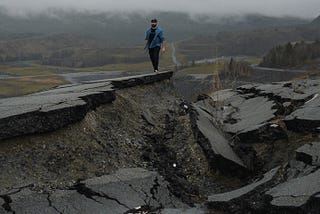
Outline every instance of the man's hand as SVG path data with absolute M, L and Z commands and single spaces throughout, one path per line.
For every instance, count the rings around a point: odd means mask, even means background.
M 162 47 L 162 54 L 164 54 L 166 50 L 165 47 Z

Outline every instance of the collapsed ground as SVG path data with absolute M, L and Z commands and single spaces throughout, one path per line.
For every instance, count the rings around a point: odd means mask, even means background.
M 194 213 L 218 211 L 222 213 L 253 213 L 284 212 L 293 213 L 292 206 L 299 213 L 309 212 L 316 213 L 312 207 L 320 192 L 318 183 L 314 183 L 312 195 L 304 196 L 304 202 L 295 206 L 294 202 L 278 203 L 274 199 L 280 199 L 281 188 L 276 185 L 296 185 L 297 179 L 310 179 L 318 174 L 318 162 L 313 160 L 319 153 L 318 147 L 319 107 L 319 81 L 262 85 L 250 85 L 241 87 L 236 90 L 227 90 L 207 96 L 202 96 L 197 103 L 189 103 L 177 96 L 171 80 L 119 90 L 115 92 L 116 99 L 110 104 L 105 104 L 88 113 L 83 120 L 53 132 L 2 140 L 0 154 L 1 188 L 0 201 L 5 212 L 21 211 L 25 208 L 19 200 L 27 195 L 40 198 L 39 200 L 54 213 L 72 213 L 71 209 L 61 206 L 61 198 L 68 197 L 78 200 L 79 194 L 94 202 L 86 205 L 91 208 L 99 205 L 92 198 L 104 204 L 116 201 L 115 205 L 107 205 L 103 208 L 120 206 L 122 210 L 130 211 L 132 202 L 110 197 L 110 177 L 104 177 L 101 182 L 97 177 L 105 175 L 120 177 L 116 182 L 120 183 L 133 182 L 137 189 L 141 188 L 141 192 L 154 192 L 157 185 L 163 189 L 163 195 L 146 194 L 146 198 L 140 202 L 149 213 L 158 212 L 168 206 L 188 210 Z M 296 157 L 298 148 L 309 143 L 315 148 L 315 154 L 311 154 L 303 147 Z M 237 193 L 231 192 L 229 196 L 218 194 L 231 191 L 251 183 Z M 148 184 L 141 178 L 150 177 L 152 182 L 143 189 L 143 183 Z M 312 114 L 312 118 L 305 118 L 303 110 Z M 136 167 L 158 172 L 161 175 L 156 175 Z M 130 180 L 135 174 L 141 183 Z M 105 184 L 103 192 L 98 188 L 100 184 Z M 161 196 L 170 196 L 170 200 L 162 200 Z M 156 202 L 145 203 L 147 199 L 152 199 Z M 299 196 L 299 192 L 290 194 Z M 129 170 L 123 172 L 124 167 Z

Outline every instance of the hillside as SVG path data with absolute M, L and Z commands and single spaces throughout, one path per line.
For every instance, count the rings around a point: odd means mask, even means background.
M 127 16 L 131 19 L 120 18 L 115 15 L 101 14 L 94 15 L 77 13 L 73 14 L 66 14 L 59 10 L 59 18 L 43 16 L 27 17 L 11 17 L 3 14 L 0 23 L 0 29 L 2 42 L 0 42 L 0 61 L 9 62 L 31 60 L 41 64 L 57 66 L 78 67 L 90 67 L 121 63 L 140 63 L 146 61 L 145 55 L 141 55 L 145 29 L 148 25 L 149 20 L 141 14 L 132 14 Z M 167 40 L 182 40 L 198 34 L 203 36 L 178 45 L 178 54 L 187 59 L 199 59 L 214 55 L 212 50 L 218 50 L 219 53 L 232 53 L 254 54 L 256 50 L 260 48 L 260 43 L 268 43 L 267 38 L 257 39 L 263 30 L 256 30 L 248 36 L 241 32 L 235 33 L 217 33 L 217 41 L 212 42 L 214 35 L 221 30 L 229 30 L 262 28 L 274 25 L 283 25 L 293 23 L 304 22 L 304 20 L 292 18 L 277 18 L 254 15 L 249 15 L 240 19 L 239 17 L 217 18 L 205 16 L 193 18 L 184 13 L 159 13 L 158 15 L 161 19 L 161 24 L 165 30 Z M 231 45 L 239 37 L 244 38 L 242 47 L 238 47 Z M 285 42 L 287 37 L 279 38 Z M 256 46 L 251 42 L 256 41 Z M 119 30 L 125 30 L 121 34 Z
M 306 38 L 306 40 L 313 40 L 313 41 L 320 38 L 320 16 L 319 16 L 310 23 L 304 26 L 302 30 L 304 38 Z
M 0 9 L 0 61 L 4 63 L 20 61 L 32 61 L 38 64 L 55 66 L 79 68 L 86 67 L 94 67 L 115 64 L 135 64 L 144 63 L 148 60 L 143 52 L 144 34 L 149 25 L 150 15 L 146 13 L 117 14 L 111 13 L 89 13 L 59 10 L 52 10 L 45 14 L 23 16 L 10 16 Z M 215 49 L 223 55 L 240 54 L 254 55 L 259 48 L 261 43 L 270 43 L 267 38 L 258 39 L 265 27 L 283 26 L 306 23 L 307 21 L 299 18 L 287 17 L 278 18 L 254 14 L 242 16 L 219 17 L 207 15 L 191 16 L 186 13 L 170 12 L 157 12 L 152 15 L 160 19 L 160 26 L 164 28 L 167 41 L 188 41 L 178 44 L 178 57 L 185 60 L 192 59 L 201 59 L 216 54 Z M 229 45 L 242 36 L 241 47 Z M 280 33 L 279 40 L 286 41 L 287 38 Z M 252 29 L 256 30 L 248 36 L 239 29 L 250 33 Z M 192 40 L 185 40 L 196 35 L 202 35 Z M 237 30 L 237 34 L 228 32 Z M 217 38 L 216 42 L 211 38 Z
M 212 58 L 222 56 L 230 56 L 243 55 L 260 56 L 276 45 L 290 41 L 302 40 L 303 38 L 299 29 L 294 27 L 286 27 L 282 28 L 273 28 L 249 31 L 220 32 L 216 35 L 208 36 L 199 36 L 189 40 L 178 43 L 178 47 L 182 55 L 187 57 L 190 60 L 188 61 L 206 58 Z
M 20 61 L 33 61 L 40 64 L 56 66 L 75 67 L 89 67 L 100 66 L 108 64 L 127 63 L 137 63 L 146 61 L 145 53 L 143 54 L 143 46 L 135 47 L 125 47 L 121 48 L 103 47 L 103 42 L 92 39 L 75 34 L 57 34 L 39 38 L 18 39 L 0 42 L 0 62 L 5 63 Z
M 13 17 L 0 10 L 0 35 L 14 35 L 27 38 L 30 36 L 45 36 L 58 33 L 68 33 L 81 35 L 103 41 L 103 46 L 107 47 L 135 45 L 140 44 L 144 39 L 144 33 L 149 24 L 150 19 L 154 17 L 158 18 L 161 26 L 165 29 L 167 40 L 172 41 L 182 40 L 200 34 L 213 34 L 220 31 L 231 30 L 250 29 L 306 23 L 307 20 L 296 18 L 287 17 L 281 18 L 269 17 L 261 15 L 250 15 L 242 17 L 219 17 L 207 15 L 192 17 L 186 13 L 170 12 L 156 12 L 151 15 L 147 13 L 131 13 L 127 14 L 115 13 L 88 13 L 72 11 L 57 10 L 53 10 L 41 15 L 31 15 L 23 17 Z M 1 36 L 7 39 L 8 36 Z
M 231 214 L 250 213 L 254 214 L 269 213 L 277 214 L 294 213 L 292 208 L 299 213 L 317 214 L 319 210 L 319 179 L 320 173 L 318 157 L 320 153 L 319 132 L 320 117 L 319 104 L 319 80 L 304 80 L 293 82 L 279 82 L 271 84 L 250 84 L 201 96 L 195 103 L 187 103 L 177 94 L 171 78 L 174 72 L 161 72 L 117 79 L 92 81 L 81 84 L 72 84 L 26 96 L 10 98 L 0 100 L 0 109 L 4 112 L 0 117 L 0 213 L 40 213 L 65 214 L 81 213 L 140 213 L 184 213 L 197 214 L 212 213 Z
M 305 24 L 286 26 L 270 27 L 262 29 L 240 31 L 224 32 L 217 33 L 216 35 L 210 35 L 196 36 L 193 38 L 179 43 L 179 47 L 181 54 L 185 56 L 190 60 L 195 60 L 203 58 L 210 58 L 222 56 L 243 55 L 251 55 L 262 56 L 269 50 L 275 46 L 289 42 L 293 42 L 303 40 L 313 40 L 320 38 L 319 17 L 311 22 Z
M 311 22 L 311 25 L 316 26 L 318 26 L 319 28 L 320 24 L 320 16 L 319 16 Z
M 292 44 L 293 43 L 288 43 L 285 45 L 278 46 L 270 50 L 263 59 L 260 64 L 261 66 L 279 68 L 286 68 L 301 67 L 314 64 L 315 65 L 319 64 L 320 52 L 320 41 L 316 40 L 315 42 L 307 43 L 303 42 L 299 42 Z

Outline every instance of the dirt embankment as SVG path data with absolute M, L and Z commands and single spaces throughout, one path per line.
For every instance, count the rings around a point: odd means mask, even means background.
M 49 191 L 59 188 L 64 189 L 73 185 L 80 180 L 112 173 L 118 169 L 125 168 L 140 167 L 158 171 L 170 182 L 172 192 L 182 198 L 185 202 L 190 203 L 201 200 L 201 196 L 210 189 L 226 189 L 239 185 L 233 181 L 227 181 L 226 185 L 210 182 L 216 175 L 211 171 L 206 158 L 201 148 L 197 143 L 192 132 L 190 118 L 188 112 L 190 106 L 176 95 L 171 81 L 165 81 L 148 85 L 144 85 L 116 91 L 116 100 L 112 103 L 103 105 L 88 113 L 82 121 L 53 132 L 20 137 L 6 140 L 2 140 L 0 154 L 0 189 L 8 189 L 33 184 L 33 189 Z
M 152 209 L 164 210 L 168 207 L 160 203 L 162 195 L 170 199 L 169 208 L 190 208 L 190 213 L 199 213 L 201 209 L 208 209 L 212 212 L 225 213 L 267 213 L 272 207 L 272 213 L 290 212 L 291 206 L 297 206 L 302 213 L 318 208 L 317 204 L 318 196 L 319 150 L 319 81 L 308 80 L 289 83 L 243 85 L 235 90 L 223 90 L 209 96 L 198 96 L 199 101 L 193 104 L 186 102 L 177 95 L 176 86 L 172 80 L 167 79 L 157 82 L 134 85 L 131 79 L 112 83 L 119 89 L 112 91 L 114 98 L 112 102 L 98 105 L 97 95 L 95 91 L 100 84 L 73 86 L 89 93 L 86 100 L 91 104 L 80 121 L 54 131 L 2 140 L 0 146 L 0 201 L 5 211 L 24 210 L 36 197 L 46 201 L 46 205 L 36 204 L 41 211 L 44 207 L 57 210 L 63 210 L 70 200 L 78 205 L 82 204 L 90 210 L 94 209 L 101 210 L 100 204 L 108 208 L 110 203 L 116 201 L 115 209 L 130 210 L 140 205 L 150 213 Z M 145 201 L 135 201 L 136 195 L 157 200 L 159 206 L 153 207 Z M 292 196 L 304 197 L 305 188 L 309 183 L 314 187 L 307 189 L 308 196 L 299 204 Z M 44 128 L 55 120 L 46 121 L 39 120 Z M 170 203 L 176 199 L 184 205 L 176 206 Z M 65 92 L 67 88 L 58 88 L 55 93 Z M 157 192 L 158 186 L 167 193 Z M 15 117 L 17 125 L 21 123 L 20 118 Z M 83 195 L 87 198 L 83 203 L 74 201 L 83 200 Z M 132 198 L 128 198 L 126 191 L 131 192 Z M 131 184 L 137 186 L 133 194 Z M 96 198 L 107 202 L 96 203 Z M 70 115 L 77 116 L 74 112 L 83 113 L 74 110 Z M 76 213 L 69 210 L 59 213 Z M 39 117 L 45 113 L 38 111 Z M 281 203 L 288 200 L 288 205 Z M 194 209 L 189 207 L 198 204 Z M 155 78 L 148 76 L 143 79 Z M 178 213 L 185 213 L 179 209 Z M 44 94 L 49 96 L 50 92 Z

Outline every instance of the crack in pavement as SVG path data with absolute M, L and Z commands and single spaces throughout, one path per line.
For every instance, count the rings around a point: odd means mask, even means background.
M 10 195 L 14 195 L 14 194 L 18 193 L 24 189 L 27 188 L 33 187 L 33 184 L 30 184 L 28 185 L 16 188 L 12 188 L 12 189 L 8 191 L 16 190 L 12 192 L 7 192 L 6 194 L 0 195 L 0 199 L 1 198 L 3 199 L 5 203 L 1 205 L 7 212 L 10 212 L 14 214 L 17 212 L 11 209 L 13 208 L 9 205 L 13 202 L 10 196 Z
M 10 196 L 8 195 L 0 195 L 0 199 L 1 197 L 4 201 L 5 203 L 1 206 L 8 212 L 10 212 L 14 214 L 17 213 L 12 209 L 13 208 L 9 205 L 13 202 Z
M 149 207 L 149 210 L 152 210 L 151 201 L 153 198 L 159 205 L 159 207 L 157 208 L 161 209 L 164 207 L 160 200 L 156 198 L 155 194 L 158 193 L 158 187 L 160 187 L 160 185 L 158 181 L 158 177 L 155 177 L 154 182 L 155 182 L 153 186 L 152 186 L 149 193 L 153 195 L 151 197 L 147 192 L 142 189 L 138 190 L 133 187 L 132 184 L 126 182 L 121 180 L 118 176 L 114 175 L 115 179 L 116 178 L 122 183 L 126 185 L 135 192 L 138 193 L 138 197 L 142 200 L 144 201 L 145 205 L 141 206 L 142 207 Z M 142 193 L 143 193 L 145 197 L 146 198 L 143 198 L 139 195 Z M 136 209 L 131 209 L 131 211 L 134 210 Z
M 96 192 L 88 187 L 83 183 L 79 183 L 70 188 L 70 190 L 76 190 L 79 194 L 83 195 L 88 198 L 98 203 L 103 204 L 94 198 L 94 196 L 105 198 L 109 200 L 115 201 L 115 202 L 124 207 L 128 209 L 130 209 L 130 207 L 120 202 L 118 199 L 114 198 L 111 197 L 104 193 L 102 193 Z
M 126 182 L 121 180 L 118 176 L 114 175 L 112 176 L 114 177 L 120 181 L 122 183 L 126 185 L 135 192 L 138 193 L 138 197 L 142 200 L 143 200 L 146 205 L 150 204 L 146 201 L 148 197 L 144 191 L 142 189 L 141 191 L 145 194 L 146 198 L 145 199 L 140 196 L 141 192 L 138 191 L 140 190 L 135 189 L 132 185 L 132 184 Z
M 158 195 L 158 188 L 160 187 L 160 183 L 159 182 L 158 177 L 155 177 L 154 182 L 154 184 L 150 190 L 150 194 L 153 196 L 151 198 L 158 202 L 161 208 L 162 206 L 163 208 L 163 205 L 160 201 L 156 196 L 157 193 Z
M 143 205 L 139 207 L 131 209 L 124 213 L 124 214 L 139 213 L 148 213 L 157 211 L 163 209 L 164 207 L 163 205 L 157 197 L 155 196 L 158 192 L 158 188 L 160 187 L 160 183 L 159 182 L 158 177 L 155 177 L 153 186 L 151 187 L 150 192 L 151 196 L 145 191 L 142 189 L 138 190 L 133 187 L 132 184 L 126 182 L 121 180 L 118 176 L 114 175 L 112 176 L 114 177 L 120 181 L 122 183 L 126 185 L 135 192 L 138 193 L 138 197 L 142 200 L 144 201 L 145 205 Z M 152 199 L 156 201 L 159 205 L 160 206 L 156 207 L 151 206 L 151 201 Z M 143 198 L 139 195 L 142 193 L 143 193 L 145 197 L 146 198 Z M 172 200 L 171 203 L 173 204 Z
M 63 214 L 63 212 L 59 211 L 53 204 L 50 198 L 51 194 L 50 196 L 50 193 L 47 193 L 47 200 L 49 204 L 49 207 L 51 207 L 60 214 Z

